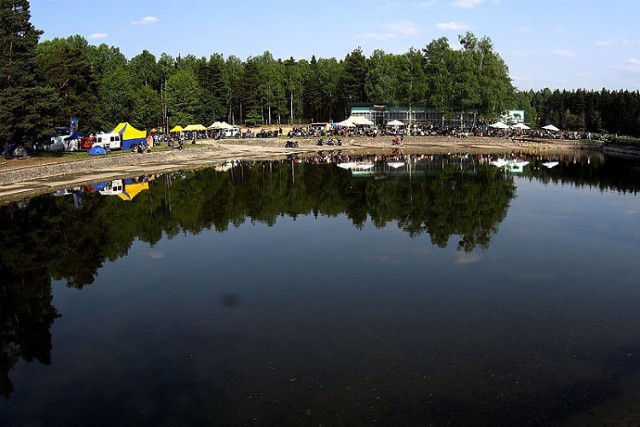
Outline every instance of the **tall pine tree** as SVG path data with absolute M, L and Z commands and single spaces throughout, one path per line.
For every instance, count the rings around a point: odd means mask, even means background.
M 29 0 L 0 0 L 0 101 L 0 144 L 23 144 L 30 145 L 42 141 L 53 126 L 51 112 L 56 99 L 53 90 L 40 84 L 35 58 L 36 48 L 41 31 L 36 30 L 30 22 Z

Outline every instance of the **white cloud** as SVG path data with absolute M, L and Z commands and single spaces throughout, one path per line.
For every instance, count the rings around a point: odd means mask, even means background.
M 454 22 L 450 22 L 448 23 L 438 23 L 436 24 L 436 28 L 440 30 L 452 31 L 467 30 L 473 28 L 470 25 L 461 23 Z
M 359 34 L 355 36 L 356 39 L 386 41 L 399 38 L 405 36 L 411 36 L 419 33 L 423 30 L 420 25 L 407 20 L 404 20 L 378 25 L 381 31 L 375 32 L 370 32 Z
M 389 30 L 393 33 L 401 35 L 413 35 L 418 34 L 421 30 L 421 26 L 413 22 L 406 20 L 401 21 L 394 22 L 387 24 L 381 25 L 381 27 Z
M 636 58 L 629 58 L 623 66 L 618 68 L 618 69 L 624 73 L 636 75 L 636 74 L 640 74 L 640 59 Z
M 146 16 L 140 20 L 131 22 L 132 25 L 151 25 L 156 23 L 160 21 L 159 19 L 153 16 Z
M 101 39 L 105 39 L 108 37 L 108 33 L 101 32 L 99 33 L 94 33 L 89 36 L 89 39 L 96 39 L 94 40 Z
M 623 44 L 628 45 L 640 45 L 640 39 L 634 40 L 624 39 L 622 40 Z
M 461 251 L 457 251 L 455 255 L 455 263 L 458 264 L 464 264 L 475 263 L 481 261 L 483 257 L 480 254 L 476 253 L 466 253 Z
M 451 6 L 458 8 L 472 8 L 478 5 L 485 3 L 487 0 L 454 0 L 451 2 Z M 500 3 L 500 1 L 498 0 L 492 0 L 492 2 L 496 4 Z
M 557 56 L 567 58 L 574 58 L 578 55 L 574 52 L 566 49 L 555 49 L 551 51 L 551 54 Z
M 609 39 L 605 40 L 597 40 L 595 44 L 596 44 L 597 47 L 610 47 L 614 45 L 615 44 L 615 40 L 613 39 Z
M 386 33 L 382 32 L 378 33 L 374 32 L 369 32 L 367 33 L 359 34 L 355 36 L 354 37 L 354 38 L 364 40 L 372 40 L 385 41 L 397 38 L 397 35 L 392 33 Z
M 435 0 L 428 0 L 424 1 L 419 1 L 414 3 L 415 8 L 416 7 L 420 7 L 424 8 L 433 6 L 438 2 Z

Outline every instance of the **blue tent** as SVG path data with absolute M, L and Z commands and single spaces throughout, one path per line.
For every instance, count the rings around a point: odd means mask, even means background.
M 91 155 L 103 155 L 107 154 L 105 149 L 101 146 L 94 146 L 89 150 L 88 154 Z
M 75 139 L 79 139 L 85 137 L 86 135 L 82 133 L 76 132 L 73 134 L 68 136 L 63 140 L 67 141 Z

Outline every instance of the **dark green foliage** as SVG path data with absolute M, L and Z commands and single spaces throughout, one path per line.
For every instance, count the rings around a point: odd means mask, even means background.
M 349 104 L 363 102 L 367 102 L 365 87 L 365 80 L 367 72 L 367 66 L 366 59 L 360 47 L 345 56 L 343 67 L 344 67 L 341 82 L 341 93 L 343 97 Z
M 553 124 L 563 130 L 585 132 L 640 136 L 640 91 L 610 91 L 604 88 L 601 92 L 583 90 L 563 91 L 558 90 L 552 91 L 547 88 L 540 91 L 520 92 L 515 102 L 516 106 L 520 108 L 531 109 L 531 115 L 527 116 L 533 123 L 539 126 Z
M 29 2 L 25 0 L 0 0 L 0 122 L 4 124 L 0 129 L 0 146 L 6 143 L 15 144 L 30 144 L 38 142 L 48 135 L 48 129 L 52 122 L 51 115 L 55 100 L 54 92 L 39 79 L 35 57 L 38 40 L 41 32 L 35 29 L 30 22 Z
M 37 61 L 39 70 L 46 84 L 55 90 L 57 100 L 53 123 L 59 126 L 68 125 L 71 117 L 75 117 L 79 119 L 80 131 L 91 132 L 100 127 L 101 123 L 97 113 L 96 105 L 98 105 L 98 87 L 93 70 L 87 56 L 88 46 L 82 47 L 77 36 L 69 39 L 55 39 L 40 43 L 37 48 Z

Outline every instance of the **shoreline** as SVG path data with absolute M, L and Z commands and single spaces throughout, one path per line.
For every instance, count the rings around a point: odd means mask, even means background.
M 589 151 L 602 151 L 602 144 L 584 141 L 560 140 L 522 141 L 507 138 L 483 137 L 458 138 L 435 136 L 406 137 L 400 146 L 392 146 L 390 137 L 369 138 L 365 137 L 343 138 L 343 146 L 316 146 L 317 138 L 298 139 L 299 148 L 283 148 L 287 138 L 200 140 L 196 145 L 186 144 L 184 150 L 170 149 L 153 150 L 149 153 L 141 154 L 126 152 L 111 155 L 81 158 L 65 159 L 65 154 L 58 157 L 31 157 L 24 159 L 3 160 L 0 164 L 0 202 L 5 203 L 36 195 L 99 181 L 106 181 L 144 174 L 196 169 L 211 166 L 234 160 L 261 160 L 282 159 L 291 154 L 311 155 L 320 151 L 341 151 L 345 154 L 390 154 L 394 148 L 403 154 L 443 154 L 454 153 L 493 154 L 497 155 L 513 153 L 543 155 L 558 155 Z

